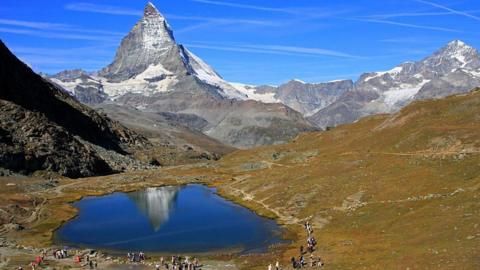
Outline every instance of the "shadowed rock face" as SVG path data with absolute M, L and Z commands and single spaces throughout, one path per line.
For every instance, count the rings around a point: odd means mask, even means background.
M 429 57 L 417 62 L 408 62 L 400 65 L 389 71 L 363 74 L 355 84 L 352 90 L 347 92 L 330 105 L 308 118 L 320 127 L 333 126 L 340 124 L 352 122 L 364 116 L 381 113 L 389 113 L 397 111 L 414 100 L 423 99 L 439 98 L 454 94 L 465 93 L 476 87 L 480 86 L 480 57 L 477 50 L 460 41 L 456 40 L 449 43 Z
M 140 210 L 148 219 L 150 223 L 154 230 L 158 230 L 169 218 L 170 214 L 175 207 L 176 200 L 180 187 L 160 187 L 158 188 L 148 188 L 145 190 L 129 193 L 127 194 Z
M 106 117 L 79 103 L 61 89 L 45 80 L 34 72 L 14 56 L 2 42 L 0 42 L 0 149 L 0 165 L 5 168 L 26 173 L 42 170 L 54 171 L 66 176 L 77 177 L 108 173 L 113 169 L 102 159 L 93 147 L 97 147 L 123 155 L 127 154 L 127 148 L 131 146 L 143 147 L 149 144 L 147 140 Z

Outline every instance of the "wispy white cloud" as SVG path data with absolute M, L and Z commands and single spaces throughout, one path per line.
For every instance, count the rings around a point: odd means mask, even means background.
M 118 44 L 106 42 L 99 42 L 99 45 L 86 46 L 66 48 L 62 47 L 47 47 L 21 46 L 15 45 L 10 47 L 13 52 L 23 60 L 27 62 L 36 70 L 44 72 L 53 73 L 69 68 L 82 68 L 88 70 L 97 70 L 108 64 L 111 60 Z
M 273 54 L 280 55 L 303 56 L 307 56 L 326 57 L 349 58 L 361 58 L 361 57 L 337 51 L 320 48 L 298 47 L 294 46 L 274 45 L 243 44 L 234 44 L 220 45 L 214 44 L 196 43 L 187 44 L 187 47 L 196 48 L 215 50 L 239 52 L 252 53 Z
M 202 29 L 211 27 L 221 25 L 220 23 L 210 22 L 203 22 L 205 23 L 200 23 L 191 25 L 177 30 L 176 29 L 175 34 L 182 34 L 200 29 Z
M 199 23 L 193 24 L 177 30 L 175 30 L 175 34 L 180 34 L 206 28 L 222 26 L 234 26 L 245 25 L 255 27 L 280 27 L 285 25 L 290 22 L 286 21 L 282 21 L 274 22 L 276 21 L 253 20 L 236 19 L 218 18 L 198 17 L 194 17 L 174 16 L 173 18 L 184 20 L 200 21 Z
M 380 42 L 391 43 L 400 43 L 404 44 L 406 43 L 413 44 L 423 44 L 435 42 L 438 42 L 438 40 L 434 40 L 434 38 L 425 36 L 419 37 L 420 36 L 412 37 L 397 37 L 384 39 L 380 40 Z
M 194 2 L 207 4 L 220 6 L 224 6 L 236 8 L 255 10 L 273 12 L 285 13 L 294 14 L 298 14 L 298 11 L 292 10 L 293 9 L 279 8 L 267 7 L 255 5 L 242 4 L 229 2 L 225 2 L 210 0 L 191 0 Z
M 244 45 L 244 47 L 258 49 L 263 49 L 273 51 L 277 51 L 291 53 L 296 53 L 310 55 L 315 55 L 326 56 L 346 58 L 358 58 L 360 57 L 349 54 L 337 51 L 324 49 L 320 48 L 298 47 L 293 46 L 275 45 Z
M 102 5 L 84 2 L 78 2 L 76 3 L 72 3 L 65 5 L 65 9 L 75 11 L 79 11 L 97 13 L 117 15 L 142 16 L 142 10 L 131 9 L 123 7 L 107 5 Z
M 0 32 L 5 33 L 17 34 L 24 35 L 34 36 L 44 38 L 62 39 L 75 40 L 79 40 L 102 41 L 113 41 L 115 40 L 117 41 L 121 38 L 113 36 L 95 35 L 78 34 L 72 33 L 63 33 L 49 32 L 32 30 L 13 28 L 4 27 L 0 27 Z
M 278 21 L 264 20 L 247 19 L 227 18 L 210 17 L 192 16 L 183 16 L 167 14 L 166 16 L 168 19 L 177 20 L 198 21 L 202 21 L 218 23 L 233 24 L 247 24 L 263 26 L 279 26 L 283 25 L 283 23 Z
M 388 19 L 402 17 L 422 17 L 435 16 L 439 16 L 452 15 L 452 13 L 450 12 L 407 12 L 403 13 L 399 12 L 400 13 L 382 14 L 378 14 L 363 16 L 363 18 L 380 19 Z
M 70 28 L 71 26 L 67 24 L 53 23 L 46 22 L 26 21 L 19 20 L 3 19 L 0 18 L 0 24 L 5 25 L 18 26 L 30 28 L 39 29 L 46 30 L 44 29 L 57 30 L 64 30 Z
M 374 23 L 381 24 L 393 25 L 403 27 L 420 29 L 437 31 L 446 32 L 459 33 L 463 33 L 465 32 L 460 30 L 449 28 L 432 26 L 418 25 L 420 24 L 405 23 L 387 20 L 377 19 L 354 18 L 353 18 L 345 18 L 343 19 L 357 21 Z
M 0 25 L 4 25 L 21 27 L 47 31 L 61 31 L 70 33 L 75 32 L 83 33 L 102 34 L 114 36 L 120 36 L 124 34 L 124 33 L 112 31 L 96 29 L 90 29 L 82 28 L 67 24 L 59 23 L 42 22 L 32 21 L 15 20 L 5 19 L 0 18 Z M 21 29 L 17 29 L 19 33 L 26 31 L 21 31 Z M 16 30 L 9 28 L 13 32 Z
M 220 1 L 212 0 L 190 0 L 194 2 L 212 5 L 223 6 L 242 9 L 247 9 L 261 11 L 277 13 L 289 14 L 294 15 L 301 15 L 303 20 L 327 17 L 349 12 L 352 10 L 328 10 L 320 8 L 315 7 L 299 8 L 283 8 L 269 7 L 257 5 L 242 4 L 238 3 Z
M 190 31 L 187 29 L 196 29 L 211 25 L 222 24 L 240 24 L 247 25 L 270 26 L 278 26 L 283 24 L 281 22 L 268 20 L 247 19 L 229 18 L 214 17 L 194 16 L 190 16 L 170 14 L 164 14 L 164 16 L 170 20 L 198 21 L 207 22 L 190 26 L 181 31 Z M 109 14 L 116 15 L 141 16 L 143 12 L 139 10 L 132 9 L 119 6 L 104 5 L 100 5 L 92 3 L 83 2 L 79 2 L 65 5 L 65 9 L 74 11 Z
M 450 11 L 438 11 L 436 12 L 432 11 L 430 12 L 403 12 L 395 13 L 381 14 L 377 14 L 362 16 L 362 18 L 377 19 L 389 19 L 393 18 L 410 17 L 421 17 L 442 16 L 455 15 L 457 14 Z M 475 13 L 480 12 L 480 10 L 473 10 L 469 11 L 466 12 L 470 13 Z
M 413 0 L 419 3 L 425 4 L 434 7 L 445 10 L 454 14 L 455 14 L 473 19 L 479 21 L 480 21 L 480 17 L 474 15 L 467 12 L 454 9 L 453 9 L 449 7 L 432 2 L 423 0 Z

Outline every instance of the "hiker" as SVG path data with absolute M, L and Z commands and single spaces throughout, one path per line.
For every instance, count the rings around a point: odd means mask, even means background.
M 305 264 L 304 257 L 302 254 L 299 258 L 300 268 L 302 268 Z

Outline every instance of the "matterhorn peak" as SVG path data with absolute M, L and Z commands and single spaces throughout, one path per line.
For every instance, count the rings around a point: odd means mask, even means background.
M 163 17 L 158 10 L 154 5 L 153 3 L 149 2 L 148 2 L 145 7 L 144 12 L 144 17 L 155 17 L 159 16 Z

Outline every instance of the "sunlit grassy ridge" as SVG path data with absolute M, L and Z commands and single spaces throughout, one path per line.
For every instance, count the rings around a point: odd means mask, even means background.
M 294 224 L 310 219 L 317 228 L 316 232 L 320 245 L 319 254 L 324 256 L 330 269 L 358 269 L 363 266 L 369 269 L 480 269 L 480 92 L 476 91 L 466 95 L 454 96 L 441 100 L 416 102 L 395 115 L 384 115 L 365 118 L 356 123 L 342 126 L 329 131 L 303 134 L 288 144 L 238 151 L 223 158 L 216 169 L 195 168 L 190 173 L 228 175 L 230 179 L 219 182 L 220 192 L 278 219 L 299 233 L 300 244 L 304 244 L 301 227 Z M 291 255 L 297 255 L 297 245 L 283 255 L 286 261 Z M 180 170 L 184 175 L 189 170 Z

